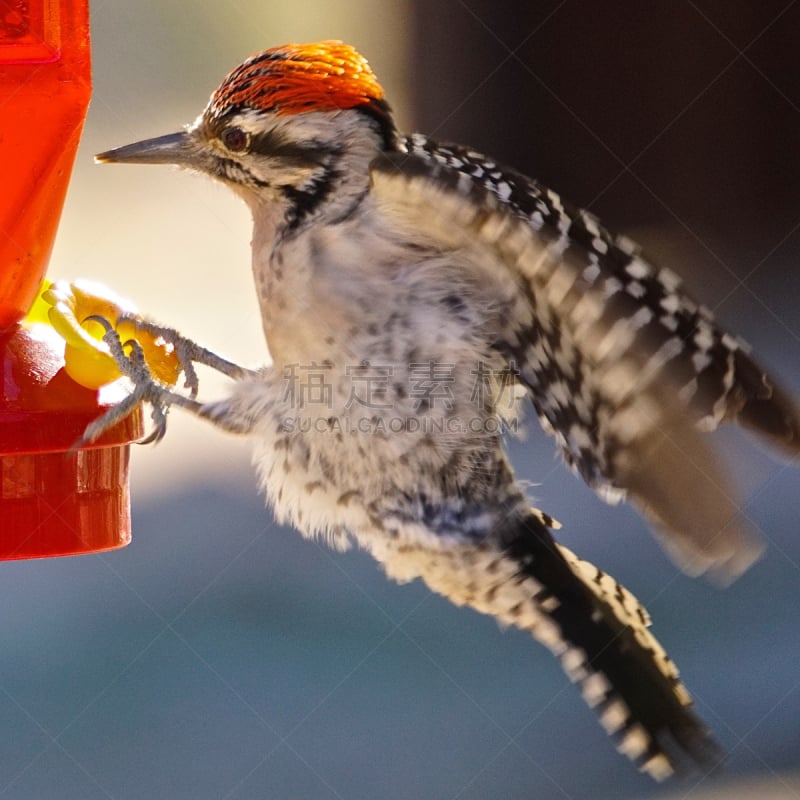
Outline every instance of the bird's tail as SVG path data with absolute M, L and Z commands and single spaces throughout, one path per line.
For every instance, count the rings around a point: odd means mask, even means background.
M 658 781 L 691 767 L 711 770 L 722 761 L 722 753 L 692 709 L 692 700 L 679 679 L 678 670 L 648 628 L 650 617 L 635 597 L 613 578 L 554 542 L 548 530 L 550 519 L 534 512 L 502 533 L 501 547 L 484 545 L 446 554 L 436 560 L 436 568 L 423 570 L 422 576 L 431 587 L 459 604 L 463 604 L 527 631 L 551 650 L 616 743 L 618 750 Z

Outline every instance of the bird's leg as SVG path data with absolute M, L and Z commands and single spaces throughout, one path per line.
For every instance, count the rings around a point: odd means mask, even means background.
M 141 344 L 133 338 L 123 343 L 116 328 L 103 317 L 95 316 L 93 320 L 98 322 L 106 329 L 103 339 L 122 374 L 129 378 L 134 386 L 131 394 L 89 425 L 77 446 L 84 446 L 94 441 L 107 430 L 129 414 L 142 402 L 148 402 L 152 408 L 151 417 L 155 426 L 153 432 L 139 442 L 143 444 L 160 441 L 166 433 L 166 420 L 169 408 L 174 405 L 184 408 L 202 417 L 206 417 L 204 405 L 196 400 L 199 386 L 195 363 L 206 365 L 233 379 L 239 379 L 256 373 L 223 358 L 182 336 L 174 329 L 147 322 L 133 316 L 126 316 L 120 319 L 132 323 L 138 330 L 160 338 L 174 347 L 180 366 L 185 376 L 185 386 L 189 391 L 188 397 L 158 380 L 148 366 Z

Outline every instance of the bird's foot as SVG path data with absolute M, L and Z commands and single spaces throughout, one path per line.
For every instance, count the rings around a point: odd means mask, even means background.
M 106 330 L 102 338 L 122 375 L 128 378 L 133 386 L 131 393 L 121 402 L 111 408 L 87 427 L 77 447 L 85 446 L 93 442 L 142 403 L 147 403 L 151 408 L 153 431 L 138 443 L 143 444 L 161 441 L 166 432 L 168 410 L 173 406 L 180 406 L 202 417 L 204 405 L 196 400 L 200 384 L 194 364 L 203 364 L 237 380 L 253 373 L 217 355 L 179 334 L 176 330 L 145 321 L 135 315 L 123 315 L 114 324 L 101 315 L 90 317 Z M 160 346 L 167 344 L 174 354 L 180 372 L 184 374 L 184 387 L 189 393 L 184 394 L 174 388 L 172 379 L 164 380 L 163 373 L 147 354 L 142 344 L 158 340 Z M 131 332 L 131 337 L 123 341 L 119 331 Z

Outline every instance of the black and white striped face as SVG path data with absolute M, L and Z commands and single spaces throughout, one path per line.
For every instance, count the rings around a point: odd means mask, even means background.
M 263 209 L 267 204 L 274 204 L 289 230 L 297 230 L 312 219 L 335 220 L 344 216 L 367 191 L 369 183 L 369 164 L 385 145 L 385 133 L 379 119 L 361 108 L 333 111 L 313 111 L 291 115 L 247 109 L 221 117 L 209 115 L 208 109 L 186 133 L 203 152 L 200 169 L 233 189 L 253 208 Z
M 172 164 L 207 174 L 229 186 L 253 208 L 275 207 L 269 213 L 282 219 L 288 228 L 295 229 L 325 208 L 332 219 L 341 216 L 356 197 L 365 193 L 369 183 L 369 164 L 385 144 L 385 133 L 378 119 L 360 109 L 318 112 L 313 111 L 291 115 L 245 108 L 222 115 L 205 112 L 185 131 L 139 142 L 100 154 L 95 158 L 103 162 L 148 163 Z
M 279 193 L 288 189 L 292 191 L 305 191 L 314 184 L 320 184 L 325 176 L 335 171 L 343 152 L 343 144 L 330 123 L 329 115 L 311 113 L 289 117 L 246 109 L 220 118 L 203 116 L 186 132 L 206 154 L 203 171 L 241 191 L 250 191 L 260 194 L 270 190 Z

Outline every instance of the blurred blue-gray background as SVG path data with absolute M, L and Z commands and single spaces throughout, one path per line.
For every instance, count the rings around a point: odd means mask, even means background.
M 515 463 L 540 505 L 564 523 L 559 539 L 624 582 L 650 608 L 657 634 L 680 667 L 702 715 L 731 755 L 722 774 L 658 788 L 621 758 L 549 654 L 525 635 L 443 601 L 418 583 L 397 587 L 363 553 L 335 553 L 274 524 L 258 495 L 246 445 L 175 412 L 165 442 L 133 452 L 134 542 L 125 550 L 99 556 L 2 564 L 0 587 L 0 797 L 18 800 L 283 798 L 431 800 L 699 797 L 800 797 L 800 474 L 727 431 L 718 437 L 742 487 L 746 511 L 766 535 L 766 556 L 725 591 L 678 573 L 631 509 L 607 507 L 557 462 L 551 442 L 531 423 L 528 439 L 512 445 Z M 92 5 L 95 93 L 50 275 L 97 278 L 135 301 L 143 311 L 243 363 L 267 360 L 250 283 L 248 211 L 218 186 L 169 169 L 94 166 L 92 152 L 177 129 L 194 118 L 221 77 L 249 53 L 284 42 L 341 37 L 365 52 L 382 81 L 402 126 L 471 144 L 534 175 L 642 243 L 649 255 L 671 265 L 725 324 L 746 338 L 789 388 L 800 395 L 800 158 L 800 85 L 796 49 L 800 4 L 673 0 L 652 3 L 435 1 L 136 0 L 95 0 Z M 204 375 L 204 395 L 213 398 L 225 385 Z

